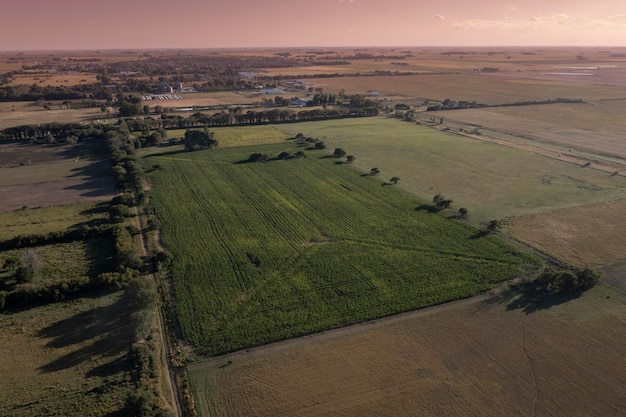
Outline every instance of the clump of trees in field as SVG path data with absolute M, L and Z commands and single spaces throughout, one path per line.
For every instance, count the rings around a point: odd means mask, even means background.
M 433 197 L 433 202 L 438 209 L 446 209 L 450 207 L 453 201 L 454 200 L 448 199 L 446 199 L 443 195 L 439 194 L 438 194 Z
M 569 103 L 576 103 L 574 104 L 584 103 L 584 100 L 578 99 L 556 98 L 556 99 L 536 101 L 528 101 L 499 104 L 489 104 L 465 101 L 456 101 L 448 99 L 443 100 L 441 103 L 427 107 L 427 111 L 434 111 L 453 110 L 473 108 L 498 107 L 523 106 L 530 105 L 556 104 Z
M 579 294 L 595 286 L 599 281 L 601 276 L 599 272 L 593 270 L 588 268 L 567 270 L 559 270 L 548 268 L 534 280 L 527 282 L 523 284 L 524 289 L 533 295 L 542 297 L 560 294 Z
M 184 137 L 184 144 L 185 150 L 192 151 L 204 149 L 210 149 L 216 147 L 218 143 L 217 139 L 215 139 L 214 134 L 210 132 L 206 128 L 202 131 L 196 130 L 187 130 Z

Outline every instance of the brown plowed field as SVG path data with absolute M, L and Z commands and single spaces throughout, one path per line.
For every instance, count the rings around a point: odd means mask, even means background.
M 110 200 L 115 194 L 114 180 L 110 175 L 108 162 L 104 160 L 85 158 L 80 158 L 81 145 L 47 147 L 34 145 L 12 144 L 0 144 L 0 211 L 7 211 L 25 207 L 39 207 L 90 201 Z

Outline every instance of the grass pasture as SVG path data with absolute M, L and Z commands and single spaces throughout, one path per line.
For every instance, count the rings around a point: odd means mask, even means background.
M 86 284 L 92 278 L 96 277 L 99 273 L 110 272 L 114 244 L 108 235 L 65 243 L 45 245 L 22 249 L 4 251 L 0 252 L 0 258 L 3 262 L 11 258 L 26 259 L 27 255 L 34 259 L 33 264 L 33 274 L 32 281 L 24 284 L 20 284 L 16 286 L 11 273 L 0 269 L 0 289 L 8 291 L 22 287 L 43 287 L 70 281 L 79 281 Z
M 66 123 L 90 122 L 103 117 L 103 113 L 97 108 L 69 109 L 65 108 L 61 109 L 59 104 L 54 103 L 50 106 L 50 110 L 45 110 L 40 106 L 36 106 L 31 102 L 9 102 L 5 103 L 0 103 L 0 129 L 4 129 L 17 126 L 25 125 L 55 123 L 53 122 Z
M 330 149 L 340 147 L 356 157 L 355 165 L 367 173 L 373 166 L 380 169 L 382 178 L 400 177 L 399 187 L 427 201 L 439 193 L 454 200 L 453 209 L 464 207 L 468 209 L 470 222 L 480 223 L 492 219 L 548 211 L 558 208 L 570 207 L 626 198 L 626 183 L 625 178 L 591 170 L 582 169 L 578 166 L 503 146 L 443 132 L 409 123 L 381 118 L 352 119 L 284 125 L 280 126 L 294 135 L 298 132 L 324 140 Z
M 85 225 L 89 225 L 94 226 L 109 219 L 109 203 L 86 202 L 69 205 L 61 205 L 31 209 L 21 209 L 10 211 L 0 212 L 0 241 L 7 240 L 19 235 L 42 234 L 73 229 Z
M 477 230 L 470 226 L 418 208 L 419 202 L 381 182 L 382 178 L 366 176 L 322 153 L 311 151 L 306 158 L 270 161 L 265 163 L 238 163 L 256 151 L 275 156 L 286 149 L 295 154 L 295 144 L 274 144 L 147 157 L 146 165 L 160 164 L 163 169 L 151 172 L 151 199 L 160 220 L 163 244 L 173 256 L 173 284 L 184 337 L 203 353 L 216 354 L 327 329 L 473 295 L 490 287 L 493 283 L 517 276 L 534 261 L 491 236 L 476 238 Z
M 626 364 L 621 346 L 626 335 L 626 296 L 607 287 L 596 287 L 578 298 L 562 303 L 528 304 L 516 294 L 496 294 L 422 310 L 386 319 L 193 363 L 188 368 L 200 417 L 243 416 L 420 416 L 551 416 L 556 417 L 619 416 L 626 407 L 626 398 L 623 391 Z
M 129 374 L 130 370 L 126 356 L 133 337 L 129 322 L 128 309 L 118 294 L 72 300 L 12 313 L 0 314 L 0 348 L 3 353 L 0 357 L 0 415 L 16 417 L 47 416 L 54 417 L 123 416 L 126 397 L 135 389 Z
M 215 127 L 210 129 L 210 132 L 214 133 L 215 137 L 218 141 L 220 148 L 227 147 L 250 146 L 284 142 L 294 136 L 282 129 L 281 125 L 262 125 L 259 126 L 223 127 Z M 187 129 L 174 129 L 167 131 L 168 137 L 175 138 L 183 138 Z

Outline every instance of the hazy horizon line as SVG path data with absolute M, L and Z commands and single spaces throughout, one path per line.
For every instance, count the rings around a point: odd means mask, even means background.
M 332 46 L 317 45 L 297 46 L 234 46 L 230 47 L 226 46 L 206 47 L 177 47 L 173 46 L 163 47 L 130 47 L 126 48 L 114 47 L 92 48 L 52 48 L 42 49 L 38 48 L 16 49 L 0 49 L 0 53 L 40 52 L 101 51 L 148 51 L 152 50 L 156 51 L 161 50 L 271 50 L 286 49 L 290 50 L 307 49 L 378 49 L 401 48 L 433 48 L 437 49 L 446 48 L 471 48 L 475 49 L 480 48 L 626 48 L 626 44 L 622 45 L 552 45 L 548 44 L 538 45 L 497 45 L 492 45 L 385 45 L 354 45 Z

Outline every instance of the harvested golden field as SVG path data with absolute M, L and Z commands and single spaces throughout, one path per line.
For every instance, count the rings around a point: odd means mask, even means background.
M 508 290 L 498 294 L 444 305 L 382 320 L 193 363 L 188 368 L 200 416 L 442 416 L 446 415 L 479 416 L 619 416 L 626 407 L 624 384 L 626 377 L 626 361 L 621 347 L 626 336 L 626 295 L 608 287 L 597 287 L 572 300 L 556 299 L 533 303 Z
M 603 265 L 619 261 L 626 260 L 626 225 L 621 219 L 626 209 L 626 200 L 559 210 L 547 213 L 524 216 L 511 219 L 506 221 L 505 226 L 509 233 L 520 240 L 559 260 L 578 266 L 588 266 Z
M 35 106 L 31 103 L 19 102 L 14 102 L 10 103 L 3 103 L 0 106 L 0 129 L 4 129 L 21 125 L 55 123 L 90 122 L 105 116 L 98 108 L 70 109 L 65 108 L 61 109 L 58 105 L 52 105 L 48 111 L 39 106 Z
M 566 148 L 572 148 L 600 155 L 611 155 L 626 159 L 626 143 L 623 139 L 623 133 L 626 129 L 626 108 L 612 105 L 617 101 L 603 101 L 590 104 L 558 104 L 455 110 L 424 113 L 424 116 L 443 117 L 445 121 L 465 124 L 553 144 Z
M 3 353 L 0 357 L 0 415 L 16 417 L 44 416 L 109 416 L 123 409 L 127 396 L 134 388 L 130 378 L 126 355 L 132 340 L 127 307 L 118 294 L 68 301 L 0 315 L 0 348 Z
M 31 74 L 27 73 L 15 76 L 9 85 L 31 85 L 36 84 L 40 86 L 65 87 L 84 84 L 97 83 L 96 74 L 84 73 L 67 73 L 45 72 Z

